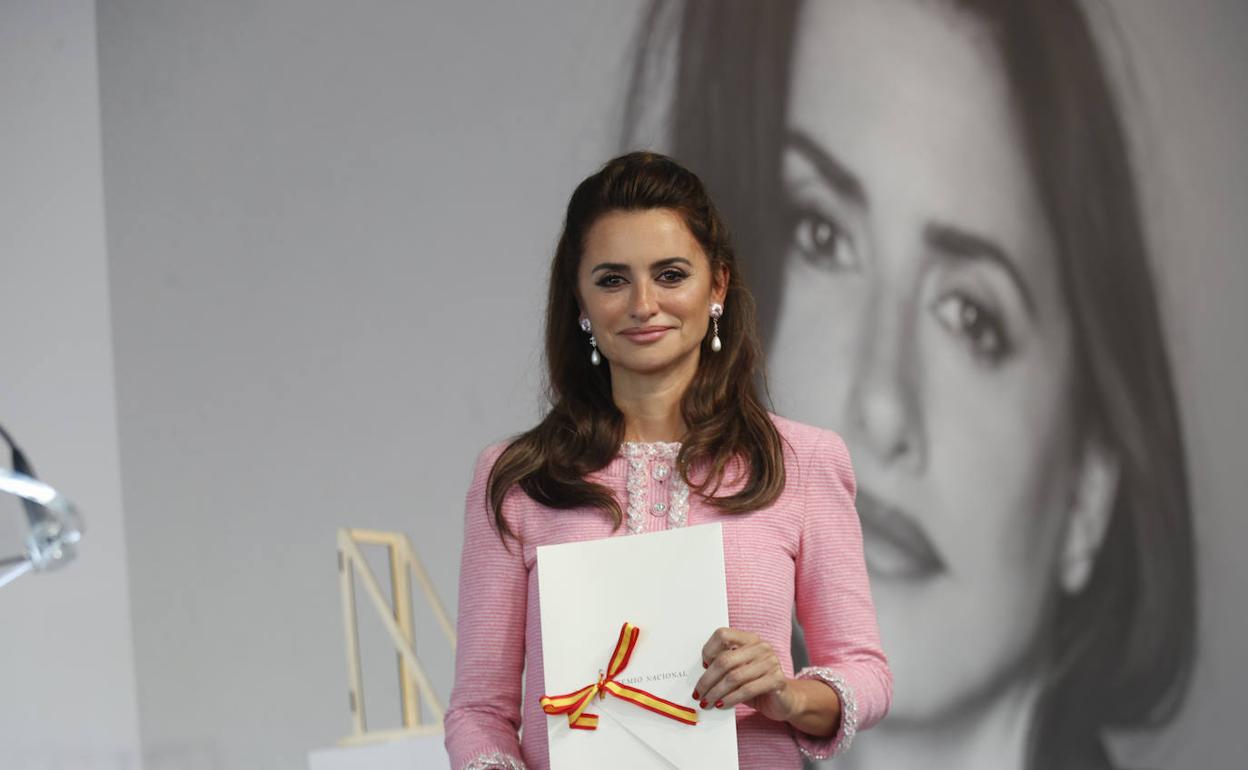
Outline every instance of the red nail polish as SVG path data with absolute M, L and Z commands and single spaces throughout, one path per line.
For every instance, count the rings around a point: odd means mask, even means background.
M 724 704 L 722 700 L 718 700 L 715 704 L 716 708 L 723 708 Z
M 707 701 L 704 699 L 700 701 L 700 706 L 704 709 L 708 708 L 707 707 Z
M 709 668 L 709 663 L 703 661 L 703 665 L 704 669 L 707 668 Z
M 699 694 L 697 690 L 694 690 L 692 694 L 692 698 L 695 700 L 699 700 L 700 698 Z

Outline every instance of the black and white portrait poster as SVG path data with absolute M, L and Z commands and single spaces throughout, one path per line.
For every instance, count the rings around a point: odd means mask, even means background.
M 646 9 L 626 111 L 626 146 L 656 142 L 703 174 L 736 230 L 766 322 L 771 393 L 779 413 L 840 431 L 853 452 L 866 556 L 896 692 L 889 718 L 836 765 L 857 768 L 948 767 L 1116 767 L 1111 733 L 1164 725 L 1193 694 L 1191 679 L 1199 648 L 1196 514 L 1176 355 L 1167 334 L 1163 281 L 1170 263 L 1191 258 L 1159 245 L 1146 209 L 1151 141 L 1113 9 L 1097 3 L 876 0 L 759 3 L 656 2 Z

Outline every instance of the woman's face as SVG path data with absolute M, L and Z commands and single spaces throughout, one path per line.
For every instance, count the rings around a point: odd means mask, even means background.
M 708 330 L 710 303 L 724 301 L 724 282 L 714 282 L 709 259 L 678 213 L 667 208 L 636 211 L 614 211 L 601 216 L 586 233 L 584 252 L 578 270 L 577 288 L 583 315 L 589 318 L 601 355 L 610 363 L 614 383 L 631 374 L 647 375 L 696 370 L 701 343 Z
M 842 0 L 806 3 L 799 22 L 782 167 L 790 217 L 782 305 L 769 363 L 779 411 L 842 432 L 853 454 L 868 563 L 885 645 L 896 679 L 893 723 L 936 718 L 996 690 L 1020 670 L 1042 636 L 1056 589 L 1057 558 L 1065 527 L 1077 440 L 1072 417 L 1072 341 L 1051 238 L 1031 179 L 1000 63 L 986 30 L 945 3 L 914 0 Z

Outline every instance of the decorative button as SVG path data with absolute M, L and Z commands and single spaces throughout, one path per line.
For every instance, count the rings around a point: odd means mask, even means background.
M 667 508 L 667 504 L 663 502 L 657 502 L 652 505 L 654 515 L 662 515 L 666 512 Z
M 669 476 L 671 468 L 667 463 L 660 463 L 655 465 L 652 471 L 653 478 L 661 482 L 665 480 Z

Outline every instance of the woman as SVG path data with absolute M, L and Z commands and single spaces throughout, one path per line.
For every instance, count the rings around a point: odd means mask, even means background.
M 630 105 L 634 143 L 660 139 L 645 109 L 670 92 L 670 145 L 703 176 L 741 232 L 755 285 L 765 287 L 774 392 L 782 413 L 840 431 L 854 450 L 868 566 L 898 688 L 891 719 L 853 754 L 851 767 L 1108 767 L 1114 764 L 1102 742 L 1106 729 L 1156 726 L 1174 713 L 1188 681 L 1195 625 L 1191 527 L 1180 428 L 1121 120 L 1083 8 L 1071 0 L 829 0 L 816 3 L 656 3 L 647 17 Z
M 546 718 L 538 704 L 544 682 L 534 553 L 538 546 L 712 522 L 722 522 L 730 627 L 714 631 L 701 651 L 706 670 L 689 698 L 701 708 L 735 708 L 741 768 L 800 767 L 802 754 L 824 757 L 847 748 L 854 733 L 882 719 L 891 698 L 891 675 L 880 647 L 853 502 L 855 482 L 847 453 L 837 434 L 775 417 L 764 410 L 753 386 L 759 354 L 752 300 L 742 281 L 723 225 L 697 177 L 665 156 L 636 152 L 610 162 L 575 190 L 551 269 L 547 311 L 546 350 L 552 408 L 536 428 L 481 453 L 467 498 L 455 684 L 445 722 L 447 747 L 454 767 L 548 768 Z M 794 602 L 805 627 L 813 665 L 794 675 L 790 655 L 790 619 Z M 521 704 L 521 672 L 527 668 L 525 699 Z M 521 639 L 525 645 L 502 645 L 500 639 Z

